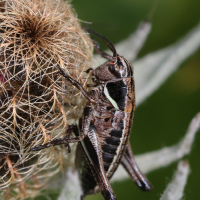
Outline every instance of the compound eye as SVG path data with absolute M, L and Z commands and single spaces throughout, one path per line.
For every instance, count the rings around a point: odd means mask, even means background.
M 120 74 L 119 71 L 120 71 L 119 67 L 116 63 L 112 62 L 110 62 L 109 65 L 108 70 L 109 68 L 109 70 L 112 74 L 117 76 L 117 78 Z

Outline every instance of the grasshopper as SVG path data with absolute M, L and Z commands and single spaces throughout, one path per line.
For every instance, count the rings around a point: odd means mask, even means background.
M 84 109 L 82 117 L 79 121 L 79 125 L 69 125 L 67 132 L 67 136 L 63 138 L 53 140 L 43 145 L 39 145 L 32 148 L 32 150 L 40 150 L 51 146 L 63 144 L 68 145 L 71 143 L 78 142 L 76 154 L 76 165 L 79 169 L 83 192 L 82 200 L 86 195 L 101 191 L 102 194 L 105 200 L 116 200 L 116 197 L 110 185 L 109 180 L 113 175 L 119 165 L 122 164 L 132 179 L 142 190 L 147 191 L 151 190 L 151 185 L 144 175 L 140 171 L 134 159 L 129 140 L 129 138 L 131 131 L 135 107 L 135 90 L 133 72 L 133 66 L 123 57 L 118 54 L 113 44 L 107 39 L 105 37 L 94 31 L 87 29 L 88 32 L 92 33 L 101 38 L 112 52 L 113 56 L 101 51 L 99 44 L 93 40 L 97 53 L 109 60 L 95 69 L 90 68 L 85 72 L 89 73 L 92 70 L 92 78 L 94 83 L 89 92 L 85 90 L 81 84 L 70 76 L 59 66 L 60 73 L 86 97 L 88 101 Z M 73 137 L 69 137 L 70 132 L 74 132 L 75 136 Z

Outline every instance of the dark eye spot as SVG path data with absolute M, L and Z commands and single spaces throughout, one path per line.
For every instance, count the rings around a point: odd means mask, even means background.
M 123 133 L 122 130 L 112 130 L 110 133 L 111 136 L 114 137 L 121 138 Z
M 107 122 L 108 122 L 110 118 L 105 118 L 104 121 Z
M 107 110 L 110 110 L 114 107 L 106 107 Z
M 112 155 L 107 153 L 103 153 L 102 155 L 103 159 L 104 162 L 108 163 L 112 163 L 114 155 Z
M 102 146 L 102 150 L 105 152 L 113 154 L 116 154 L 117 148 L 116 146 L 108 145 L 106 144 Z
M 105 140 L 107 144 L 114 145 L 114 146 L 118 146 L 120 143 L 120 139 L 119 138 L 111 137 L 107 137 L 109 138 L 105 138 L 107 139 Z

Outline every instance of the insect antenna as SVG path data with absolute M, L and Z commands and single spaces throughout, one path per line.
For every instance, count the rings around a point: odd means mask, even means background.
M 95 31 L 84 27 L 84 28 L 86 31 L 95 35 L 102 39 L 104 42 L 113 53 L 113 57 L 116 57 L 117 56 L 117 52 L 113 44 L 106 38 L 100 34 Z

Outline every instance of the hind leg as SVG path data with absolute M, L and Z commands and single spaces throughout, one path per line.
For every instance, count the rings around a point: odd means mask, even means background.
M 148 180 L 147 179 L 140 171 L 134 159 L 134 157 L 131 148 L 130 143 L 128 143 L 126 149 L 126 150 L 122 158 L 121 163 L 130 176 L 130 177 L 136 184 L 139 187 L 143 190 L 146 191 L 148 191 L 152 189 L 152 187 Z

